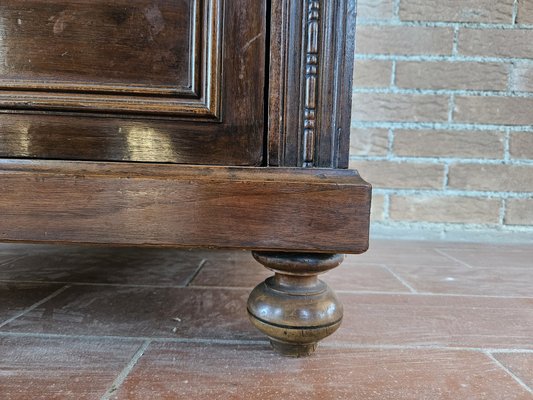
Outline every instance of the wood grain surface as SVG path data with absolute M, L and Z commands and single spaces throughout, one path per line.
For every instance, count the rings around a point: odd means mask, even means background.
M 263 250 L 312 251 L 329 253 L 360 253 L 367 250 L 371 187 L 354 171 L 321 169 L 279 169 L 164 165 L 156 164 L 33 161 L 5 160 L 0 163 L 0 216 L 0 241 L 20 241 L 196 247 L 237 248 Z
M 263 157 L 266 32 L 267 14 L 266 3 L 253 0 L 232 1 L 220 0 L 147 1 L 73 0 L 4 0 L 0 5 L 0 157 L 56 159 L 163 162 L 226 165 L 260 165 Z

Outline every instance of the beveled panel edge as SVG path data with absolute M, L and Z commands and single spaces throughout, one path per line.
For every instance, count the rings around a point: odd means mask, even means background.
M 191 39 L 193 51 L 191 51 L 191 66 L 192 72 L 189 78 L 191 84 L 191 88 L 135 85 L 131 87 L 123 84 L 117 85 L 107 84 L 93 85 L 89 82 L 81 82 L 74 84 L 59 81 L 53 82 L 45 82 L 33 81 L 21 83 L 4 79 L 0 81 L 0 109 L 16 109 L 32 111 L 70 111 L 100 113 L 129 113 L 139 115 L 159 115 L 183 117 L 205 118 L 219 120 L 221 112 L 221 78 L 222 36 L 223 0 L 195 0 L 191 17 L 194 20 L 202 4 L 205 24 L 196 18 L 197 23 L 190 24 L 194 29 Z M 201 38 L 205 38 L 205 47 Z M 196 53 L 200 53 L 199 61 Z M 131 92 L 133 96 L 125 96 Z
M 5 190 L 0 196 L 0 241 L 71 243 L 180 247 L 194 247 L 334 253 L 362 253 L 368 248 L 368 238 L 371 188 L 355 171 L 325 169 L 182 166 L 162 164 L 71 162 L 0 160 L 0 184 Z

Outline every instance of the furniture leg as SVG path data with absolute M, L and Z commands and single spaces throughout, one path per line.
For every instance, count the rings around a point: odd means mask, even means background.
M 253 252 L 254 258 L 276 274 L 256 287 L 250 295 L 248 302 L 248 311 L 251 321 L 257 328 L 268 336 L 274 349 L 283 355 L 295 357 L 308 356 L 316 350 L 319 341 L 335 332 L 341 324 L 343 313 L 342 305 L 332 290 L 317 276 L 340 265 L 344 259 L 344 255 L 338 254 L 263 252 Z

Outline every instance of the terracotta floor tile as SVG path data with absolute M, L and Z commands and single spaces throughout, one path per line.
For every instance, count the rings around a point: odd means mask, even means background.
M 233 252 L 221 257 L 210 258 L 197 276 L 192 282 L 190 286 L 212 286 L 235 287 L 245 287 L 251 289 L 273 274 L 273 273 L 253 259 L 250 253 L 242 252 Z M 381 265 L 359 263 L 359 256 L 349 255 L 341 266 L 321 276 L 321 278 L 329 284 L 336 290 L 353 291 L 377 291 L 410 292 L 405 286 Z
M 337 268 L 323 275 L 321 278 L 329 284 L 334 290 L 343 291 L 366 291 L 389 292 L 409 292 L 411 291 L 386 269 L 380 265 L 359 263 L 357 256 L 348 256 L 347 261 Z
M 530 388 L 533 394 L 533 353 L 498 353 L 492 355 L 503 365 L 526 385 Z
M 52 281 L 94 283 L 168 285 L 184 285 L 190 280 L 197 270 L 200 263 L 205 256 L 205 252 L 168 249 L 136 248 L 120 248 L 64 246 L 28 245 L 11 245 L 9 249 L 20 257 L 4 263 L 0 266 L 0 280 L 29 281 Z
M 87 399 L 99 399 L 113 383 L 116 378 L 139 348 L 142 343 L 131 341 L 112 341 L 103 339 L 91 340 L 83 340 L 64 338 L 59 339 L 20 337 L 0 337 L 0 391 L 2 400 L 74 399 L 78 400 Z
M 228 287 L 242 287 L 251 289 L 273 274 L 273 273 L 256 261 L 252 256 L 250 252 L 221 252 L 210 257 L 196 277 L 193 280 L 190 285 L 195 286 Z
M 0 324 L 13 317 L 24 310 L 29 307 L 50 295 L 61 287 L 60 285 L 52 285 L 9 283 L 4 283 L 0 282 Z
M 533 297 L 533 268 L 516 268 L 510 266 L 506 268 L 467 268 L 463 266 L 433 266 L 429 265 L 417 266 L 400 265 L 396 266 L 390 265 L 390 269 L 398 276 L 419 292 L 479 295 L 510 296 L 520 296 Z
M 428 350 L 407 351 L 395 350 L 359 350 L 355 351 L 326 349 L 310 358 L 304 359 L 279 358 L 265 347 L 251 346 L 208 346 L 155 343 L 147 350 L 114 398 L 127 400 L 156 398 L 161 399 L 303 399 L 315 400 L 344 399 L 384 400 L 443 399 L 489 399 L 508 400 L 515 399 L 530 400 L 531 396 L 491 360 L 481 353 Z
M 510 267 L 517 268 L 533 268 L 533 246 L 523 246 L 493 247 L 486 245 L 471 249 L 447 247 L 441 249 L 442 252 L 472 267 L 487 268 L 500 268 L 505 269 Z
M 344 318 L 342 326 L 336 334 L 325 340 L 333 342 L 339 342 L 378 345 L 407 345 L 502 348 L 522 348 L 533 349 L 533 299 L 490 298 L 428 295 L 340 294 L 340 298 L 344 305 Z
M 393 241 L 377 240 L 372 240 L 368 251 L 361 255 L 357 256 L 360 263 L 369 263 L 386 264 L 393 263 L 396 265 L 461 265 L 460 263 L 441 253 L 438 247 L 438 243 L 432 242 Z
M 18 332 L 51 333 L 63 334 L 144 337 L 236 339 L 262 339 L 262 335 L 254 329 L 248 320 L 246 309 L 248 290 L 230 290 L 222 289 L 212 290 L 185 288 L 102 287 L 94 286 L 75 286 L 6 326 L 4 330 Z

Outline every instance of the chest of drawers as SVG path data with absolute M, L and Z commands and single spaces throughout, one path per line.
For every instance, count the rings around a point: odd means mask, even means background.
M 320 339 L 332 333 L 342 321 L 342 307 L 332 291 L 316 277 L 341 263 L 343 253 L 361 253 L 367 249 L 371 188 L 355 171 L 347 170 L 355 25 L 355 0 L 2 0 L 0 8 L 0 241 L 250 249 L 258 261 L 274 271 L 276 275 L 257 287 L 251 294 L 247 309 L 253 323 L 270 337 L 275 349 L 290 356 L 311 354 Z

